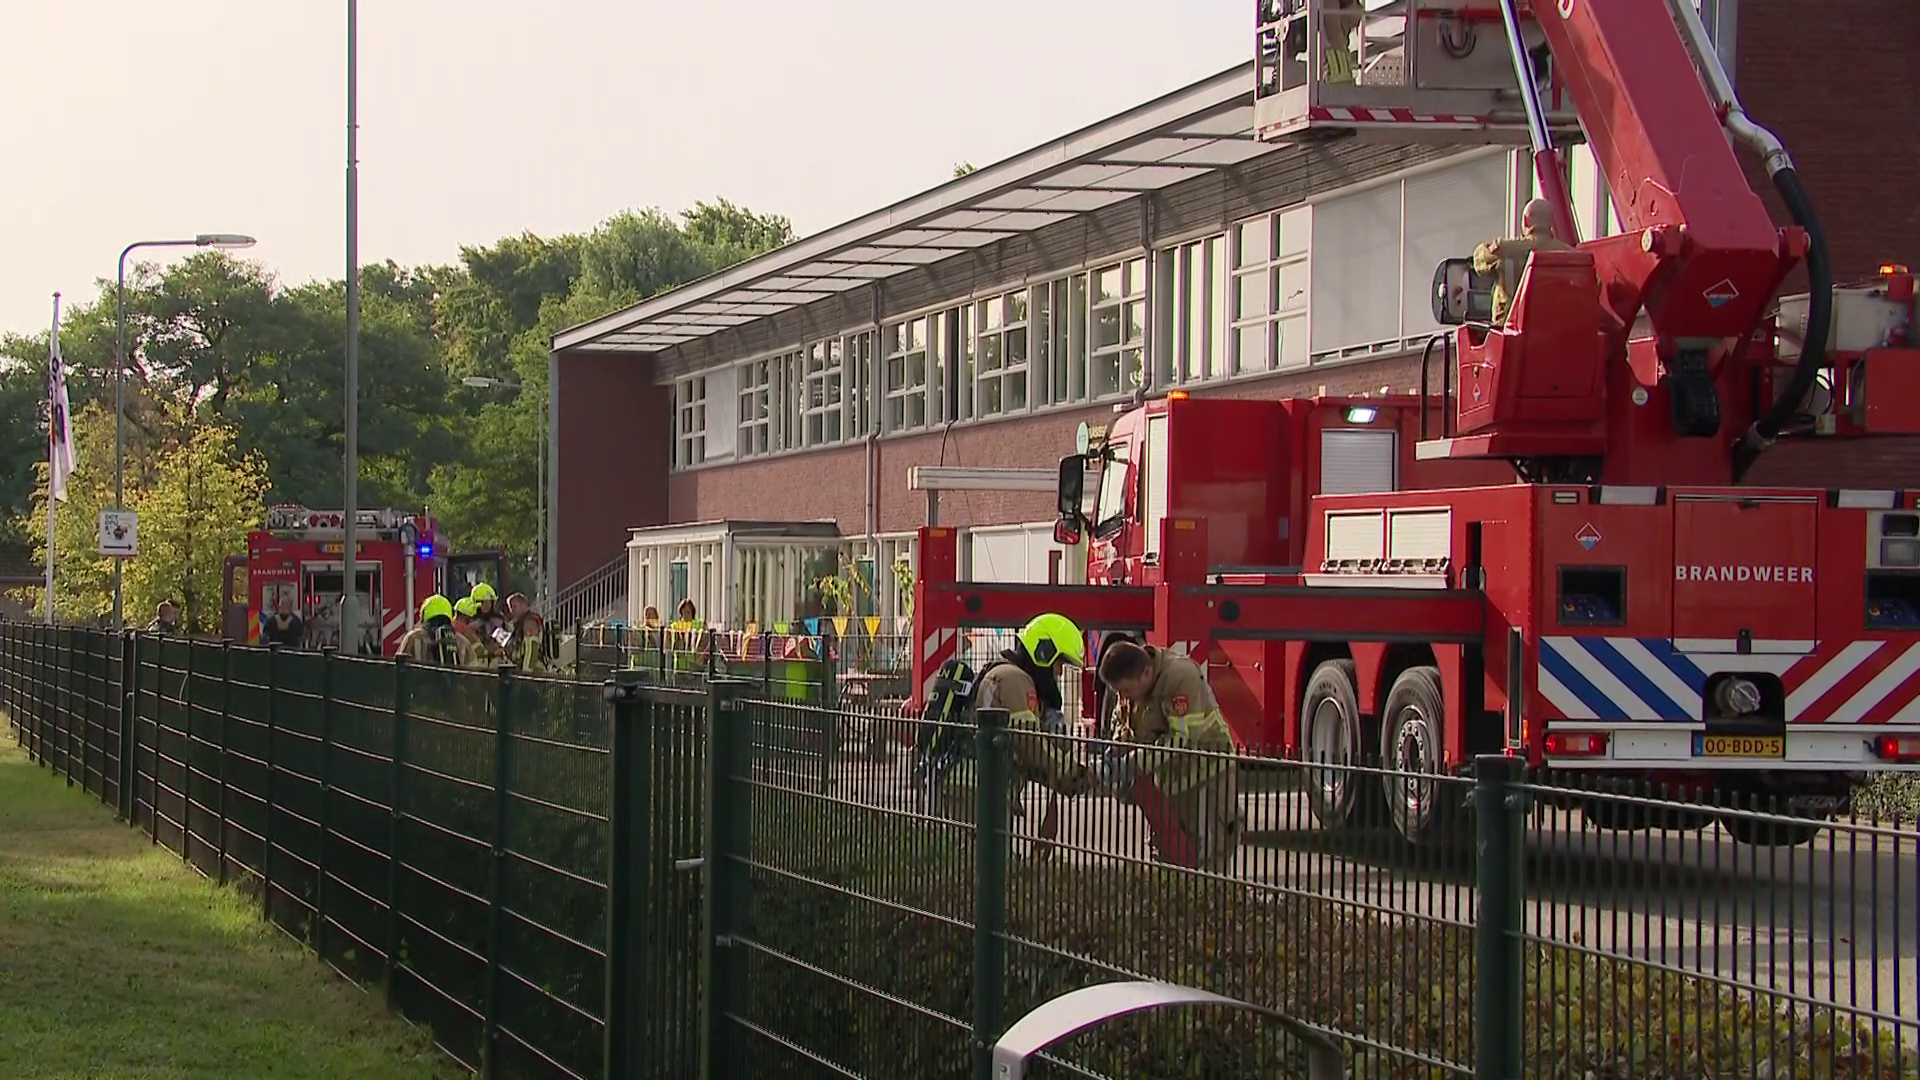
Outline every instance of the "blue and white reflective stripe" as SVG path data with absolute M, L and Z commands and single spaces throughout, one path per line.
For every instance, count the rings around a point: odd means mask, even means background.
M 1572 719 L 1619 719 L 1635 721 L 1691 721 L 1700 715 L 1706 674 L 1688 657 L 1675 651 L 1666 639 L 1579 637 L 1547 637 L 1540 640 L 1538 692 L 1563 715 Z
M 1760 654 L 1695 657 L 1676 650 L 1669 638 L 1577 637 L 1542 637 L 1539 642 L 1538 693 L 1569 719 L 1612 719 L 1632 721 L 1695 721 L 1701 716 L 1706 673 L 1699 664 L 1707 663 L 1713 670 L 1752 670 L 1781 675 L 1802 657 L 1789 654 Z

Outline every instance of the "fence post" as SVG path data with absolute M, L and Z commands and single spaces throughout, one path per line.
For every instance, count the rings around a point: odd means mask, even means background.
M 317 810 L 318 844 L 315 873 L 315 900 L 312 930 L 310 936 L 311 946 L 318 955 L 325 957 L 324 938 L 326 930 L 329 863 L 328 857 L 330 828 L 331 774 L 333 738 L 334 686 L 338 655 L 336 646 L 322 649 L 320 761 Z
M 192 836 L 194 753 L 194 712 L 192 687 L 195 647 L 191 638 L 182 640 L 185 656 L 180 693 L 183 720 L 182 777 L 183 804 L 180 826 L 182 830 L 180 853 L 182 860 L 192 866 L 191 843 Z
M 138 657 L 136 636 L 129 632 L 119 634 L 121 641 L 119 700 L 117 722 L 120 735 L 119 758 L 116 764 L 118 779 L 117 799 L 120 819 L 131 826 L 135 824 L 133 780 L 136 748 Z
M 387 848 L 386 909 L 386 948 L 384 994 L 387 1008 L 396 1009 L 397 981 L 402 925 L 399 909 L 399 884 L 401 860 L 401 839 L 405 809 L 406 765 L 408 758 L 410 687 L 410 659 L 403 651 L 394 658 L 394 694 L 390 751 L 391 767 L 389 802 L 390 815 Z
M 821 704 L 822 729 L 820 733 L 820 791 L 831 792 L 835 785 L 833 769 L 837 755 L 842 718 L 840 712 L 840 693 L 837 675 L 839 639 L 829 625 L 823 626 L 820 638 L 820 661 L 822 673 Z
M 973 1080 L 991 1080 L 993 1046 L 1005 1029 L 1005 943 L 1008 867 L 1010 859 L 1011 750 L 1008 732 L 1010 716 L 1005 709 L 985 708 L 976 712 L 976 845 L 973 1016 Z
M 56 707 L 57 727 L 62 745 L 62 764 L 66 787 L 73 787 L 73 694 L 75 656 L 74 635 L 70 628 L 60 628 L 56 633 L 57 660 L 56 677 Z M 64 693 L 60 688 L 64 680 Z
M 152 636 L 155 676 L 155 695 L 154 738 L 149 750 L 150 763 L 148 780 L 149 792 L 149 814 L 148 831 L 151 845 L 157 847 L 160 818 L 158 806 L 159 790 L 160 746 L 164 709 L 166 670 L 164 666 L 165 652 L 163 638 L 156 634 Z
M 501 664 L 498 669 L 495 742 L 493 832 L 487 876 L 488 902 L 482 1057 L 482 1076 L 491 1080 L 498 1075 L 499 996 L 504 895 L 504 875 L 508 844 L 508 823 L 515 672 L 511 665 Z
M 700 1076 L 709 1080 L 730 1080 L 748 1075 L 745 1054 L 747 1033 L 729 1031 L 729 1017 L 747 1013 L 747 956 L 742 940 L 748 934 L 752 822 L 753 728 L 743 700 L 746 683 L 726 678 L 710 683 L 708 688 L 704 858 L 706 935 L 702 943 L 702 965 L 706 974 L 702 1013 L 707 1027 L 702 1041 Z
M 279 643 L 269 643 L 266 665 L 264 722 L 265 730 L 264 810 L 263 815 L 261 873 L 262 878 L 261 897 L 263 918 L 272 925 L 272 896 L 274 887 L 272 871 L 275 843 L 274 818 L 277 806 L 274 781 L 276 770 L 277 741 L 278 667 L 280 648 Z
M 642 708 L 642 677 L 639 671 L 618 671 L 603 684 L 603 698 L 612 704 L 610 776 L 606 1007 L 604 1017 L 604 1076 L 610 1079 L 640 1075 L 647 1048 L 644 1021 L 654 1015 L 650 999 L 653 939 L 646 908 L 653 894 L 650 819 L 653 742 L 652 717 Z
M 1523 908 L 1522 871 L 1527 795 L 1518 786 L 1523 776 L 1524 759 L 1502 755 L 1482 755 L 1476 758 L 1476 784 L 1473 796 L 1477 841 L 1477 887 L 1479 907 L 1476 920 L 1475 1080 L 1520 1080 L 1523 1060 L 1523 999 L 1521 941 Z
M 216 819 L 219 831 L 217 845 L 217 880 L 222 886 L 228 882 L 228 856 L 229 834 L 227 812 L 229 785 L 229 731 L 231 718 L 233 669 L 232 641 L 224 638 L 221 643 L 221 681 L 218 751 L 218 778 Z

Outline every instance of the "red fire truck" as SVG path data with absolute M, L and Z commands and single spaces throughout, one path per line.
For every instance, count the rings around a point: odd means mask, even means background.
M 259 643 L 264 617 L 291 609 L 302 615 L 308 648 L 341 647 L 341 608 L 345 595 L 344 572 L 345 512 L 284 505 L 269 508 L 264 527 L 249 535 L 246 555 L 229 557 L 226 587 L 227 635 L 235 640 Z M 402 635 L 415 624 L 420 603 L 437 592 L 465 594 L 477 582 L 486 581 L 506 594 L 505 559 L 499 551 L 449 555 L 439 549 L 434 518 L 396 510 L 361 510 L 356 525 L 358 600 L 363 630 L 358 652 L 393 654 Z
M 1088 586 L 1062 588 L 958 582 L 954 531 L 922 529 L 915 603 L 917 680 L 922 689 L 970 628 L 1010 627 L 1043 610 L 1063 611 L 1106 641 L 1123 634 L 1200 656 L 1239 740 L 1257 752 L 1383 763 L 1412 776 L 1460 771 L 1485 752 L 1521 755 L 1536 768 L 1652 778 L 1723 796 L 1774 796 L 1813 819 L 1837 811 L 1868 772 L 1920 769 L 1920 491 L 1779 488 L 1741 484 L 1759 454 L 1789 454 L 1813 439 L 1920 433 L 1920 318 L 1912 273 L 1890 265 L 1873 281 L 1835 288 L 1815 213 L 1779 141 L 1744 116 L 1690 3 L 1646 0 L 1467 7 L 1421 0 L 1399 4 L 1395 80 L 1326 82 L 1302 58 L 1354 47 L 1348 9 L 1336 35 L 1321 34 L 1326 0 L 1264 6 L 1256 111 L 1263 139 L 1404 138 L 1416 123 L 1426 141 L 1513 141 L 1515 99 L 1562 237 L 1573 237 L 1553 136 L 1584 126 L 1623 223 L 1622 234 L 1530 256 L 1503 321 L 1490 319 L 1490 282 L 1454 258 L 1435 272 L 1435 319 L 1452 329 L 1429 342 L 1419 395 L 1264 402 L 1188 399 L 1178 393 L 1123 411 L 1108 431 L 1086 430 L 1060 470 L 1058 541 L 1089 540 Z M 1350 773 L 1322 769 L 1308 792 L 1323 827 L 1344 827 L 1379 804 L 1411 843 L 1436 838 L 1449 787 L 1410 779 L 1363 792 Z M 1757 149 L 1796 224 L 1778 229 L 1744 177 L 1729 135 Z M 1765 844 L 1805 843 L 1818 828 L 1728 819 L 1736 839 Z M 1811 292 L 1771 302 L 1794 265 L 1807 266 Z M 1599 827 L 1643 827 L 1596 804 L 1583 808 Z M 1093 512 L 1082 511 L 1088 470 L 1098 479 Z M 1448 82 L 1477 46 L 1479 67 Z

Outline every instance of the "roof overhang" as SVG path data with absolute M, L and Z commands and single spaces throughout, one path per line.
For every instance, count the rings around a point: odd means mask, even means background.
M 1006 239 L 1251 160 L 1287 145 L 1257 141 L 1253 135 L 1253 64 L 1247 63 L 997 164 L 979 169 L 927 192 L 554 336 L 553 351 L 657 352 Z

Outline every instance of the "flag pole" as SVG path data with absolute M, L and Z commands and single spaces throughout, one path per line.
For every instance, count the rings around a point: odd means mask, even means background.
M 57 290 L 53 295 L 53 310 L 48 377 L 48 458 L 46 558 L 44 602 L 46 625 L 54 624 L 56 518 L 55 475 L 60 436 L 56 414 L 59 407 L 55 384 L 56 366 L 59 362 L 59 316 L 61 295 Z

